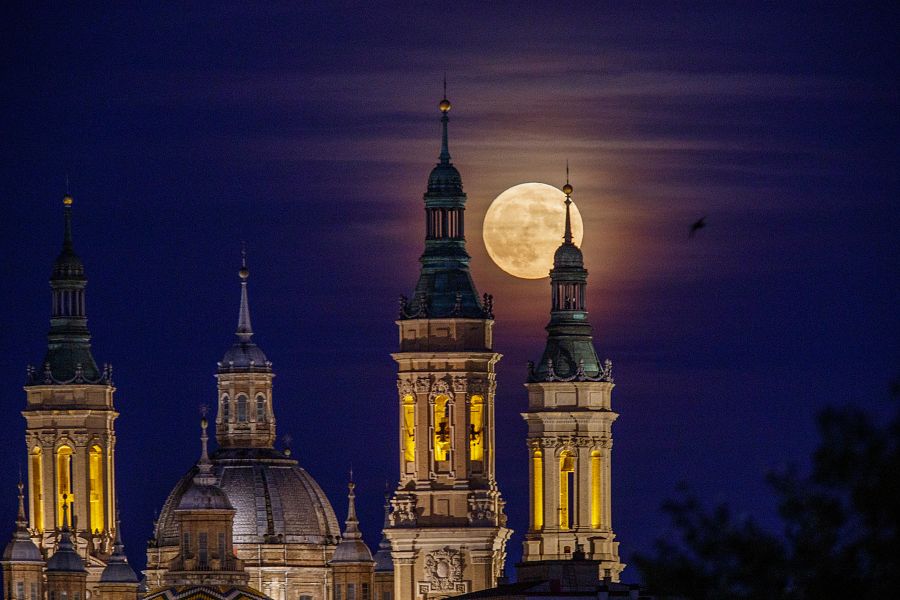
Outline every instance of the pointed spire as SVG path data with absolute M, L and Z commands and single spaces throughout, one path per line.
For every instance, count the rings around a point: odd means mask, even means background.
M 346 539 L 361 539 L 362 535 L 359 528 L 359 522 L 356 514 L 355 501 L 355 484 L 352 480 L 352 468 L 350 474 L 350 480 L 348 483 L 348 515 L 345 524 L 345 532 L 343 537 Z
M 24 503 L 24 484 L 22 480 L 21 471 L 19 474 L 19 480 L 17 485 L 18 489 L 18 511 L 16 523 L 17 525 L 17 529 L 27 529 L 27 520 Z
M 72 226 L 72 212 L 73 198 L 68 192 L 68 180 L 67 183 L 67 192 L 63 199 L 64 209 L 64 232 L 63 251 L 72 253 L 73 249 Z
M 47 563 L 47 572 L 77 572 L 81 573 L 86 572 L 84 561 L 77 553 L 72 542 L 69 521 L 70 510 L 73 510 L 72 503 L 68 503 L 68 494 L 63 494 L 63 525 L 60 531 L 60 535 L 56 551 Z
M 253 334 L 250 318 L 247 287 L 247 283 L 249 276 L 249 269 L 247 268 L 246 253 L 246 245 L 243 243 L 241 252 L 242 258 L 242 265 L 239 271 L 239 276 L 241 280 L 241 297 L 238 326 L 236 334 L 240 341 L 245 343 L 249 342 Z
M 197 464 L 198 468 L 198 472 L 194 478 L 194 482 L 199 485 L 216 485 L 216 479 L 213 473 L 213 466 L 208 454 L 208 435 L 207 431 L 208 425 L 204 410 L 204 415 L 201 419 L 201 456 Z
M 116 531 L 113 546 L 113 553 L 108 559 L 106 568 L 102 571 L 100 583 L 127 583 L 138 584 L 138 579 L 134 571 L 130 565 L 124 551 L 124 545 L 121 538 L 121 521 L 117 511 L 116 526 Z
M 566 183 L 563 187 L 563 191 L 565 195 L 565 203 L 566 209 L 565 220 L 564 243 L 571 244 L 573 239 L 571 226 L 570 207 L 572 202 L 570 197 L 573 191 L 573 188 L 569 181 L 569 165 L 567 159 L 566 166 Z
M 449 164 L 451 157 L 449 152 L 448 137 L 448 124 L 449 120 L 448 113 L 451 108 L 451 102 L 447 99 L 446 84 L 446 73 L 443 82 L 443 97 L 439 104 L 439 108 L 442 114 L 441 120 L 442 126 L 442 138 L 441 151 L 439 157 L 441 164 Z

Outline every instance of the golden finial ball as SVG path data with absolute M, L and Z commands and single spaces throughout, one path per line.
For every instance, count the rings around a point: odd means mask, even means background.
M 242 267 L 239 271 L 239 277 L 243 280 L 247 280 L 249 277 L 249 269 L 246 267 Z
M 66 206 L 71 206 L 73 203 L 73 197 L 68 194 L 64 196 L 63 200 L 63 204 Z
M 562 190 L 566 196 L 571 195 L 573 192 L 573 187 L 568 183 L 563 186 Z
M 208 422 L 205 416 L 201 420 L 201 426 L 204 430 L 205 429 L 208 427 Z
M 441 112 L 446 113 L 451 109 L 451 104 L 449 100 L 445 98 L 443 99 L 442 99 L 439 105 Z

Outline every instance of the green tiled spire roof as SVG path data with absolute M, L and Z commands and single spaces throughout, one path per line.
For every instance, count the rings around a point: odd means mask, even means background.
M 439 161 L 431 171 L 424 196 L 426 220 L 426 232 L 425 249 L 420 259 L 421 267 L 419 279 L 412 298 L 401 297 L 400 319 L 457 317 L 482 319 L 492 318 L 490 296 L 479 297 L 469 269 L 470 257 L 466 251 L 464 221 L 466 198 L 459 172 L 451 161 L 448 140 L 448 112 L 452 106 L 445 96 L 439 104 L 441 113 L 442 139 Z

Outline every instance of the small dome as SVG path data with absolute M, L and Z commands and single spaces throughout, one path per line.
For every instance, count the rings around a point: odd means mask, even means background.
M 23 537 L 17 532 L 13 538 L 7 545 L 2 555 L 2 561 L 29 562 L 43 562 L 43 556 L 38 548 L 27 534 L 27 531 Z
M 554 269 L 559 268 L 573 267 L 582 269 L 584 264 L 582 251 L 574 244 L 570 243 L 563 243 L 556 251 L 554 257 Z
M 176 509 L 176 511 L 183 510 L 200 510 L 204 509 L 221 510 L 234 510 L 227 496 L 223 490 L 216 485 L 204 485 L 193 481 L 181 497 Z
M 110 562 L 104 569 L 101 575 L 100 583 L 132 583 L 137 584 L 139 581 L 134 571 L 127 562 Z
M 342 539 L 338 545 L 332 558 L 331 563 L 338 563 L 342 562 L 347 563 L 373 562 L 373 558 L 370 550 L 366 544 L 360 539 Z
M 429 177 L 427 189 L 427 193 L 431 195 L 446 196 L 461 196 L 463 192 L 461 175 L 454 165 L 447 163 L 439 163 L 432 170 Z
M 251 342 L 237 342 L 228 349 L 221 362 L 222 368 L 237 368 L 244 369 L 252 367 L 267 368 L 267 358 L 263 351 L 255 344 Z
M 84 561 L 73 548 L 68 536 L 68 532 L 64 531 L 63 536 L 56 551 L 47 563 L 47 572 L 75 572 L 77 573 L 86 572 Z
M 379 547 L 379 549 L 374 556 L 374 560 L 375 564 L 374 569 L 375 572 L 393 572 L 394 569 L 390 545 L 388 544 L 387 548 Z

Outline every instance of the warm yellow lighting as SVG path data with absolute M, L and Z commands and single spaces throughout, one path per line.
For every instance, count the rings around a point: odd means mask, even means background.
M 408 462 L 415 462 L 415 401 L 413 395 L 404 395 L 402 408 L 403 412 L 404 460 Z
M 532 530 L 537 531 L 543 529 L 543 471 L 542 452 L 536 449 L 532 455 Z
M 57 511 L 57 526 L 63 527 L 63 506 L 74 502 L 74 495 L 72 489 L 73 476 L 72 469 L 72 462 L 73 450 L 69 447 L 64 445 L 57 450 L 56 457 Z
M 524 183 L 512 187 L 500 194 L 491 204 L 484 218 L 483 229 L 484 243 L 489 255 L 500 268 L 517 278 L 538 279 L 548 277 L 553 264 L 553 257 L 556 250 L 563 242 L 565 217 L 565 196 L 558 188 L 542 183 Z M 580 214 L 574 202 L 571 206 L 571 223 L 575 245 L 581 246 L 584 228 Z
M 569 450 L 562 452 L 560 459 L 560 507 L 559 511 L 560 529 L 571 529 L 570 518 L 571 508 L 569 504 L 570 486 L 574 486 L 575 457 Z
M 440 395 L 435 398 L 433 408 L 434 438 L 434 458 L 435 462 L 448 461 L 451 444 L 451 435 L 449 421 L 449 398 L 445 395 Z
M 483 420 L 484 410 L 484 406 L 483 397 L 479 395 L 472 395 L 470 402 L 470 429 L 469 433 L 470 455 L 470 460 L 475 461 L 482 461 L 484 452 Z
M 600 450 L 594 450 L 591 454 L 591 527 L 596 529 L 601 527 L 601 468 L 602 464 Z
M 32 518 L 32 527 L 41 533 L 44 529 L 43 496 L 42 449 L 39 447 L 35 447 L 31 454 L 31 488 Z
M 104 501 L 102 467 L 102 449 L 97 445 L 93 445 L 89 452 L 89 479 L 90 529 L 95 532 L 101 532 L 105 530 L 104 515 Z

